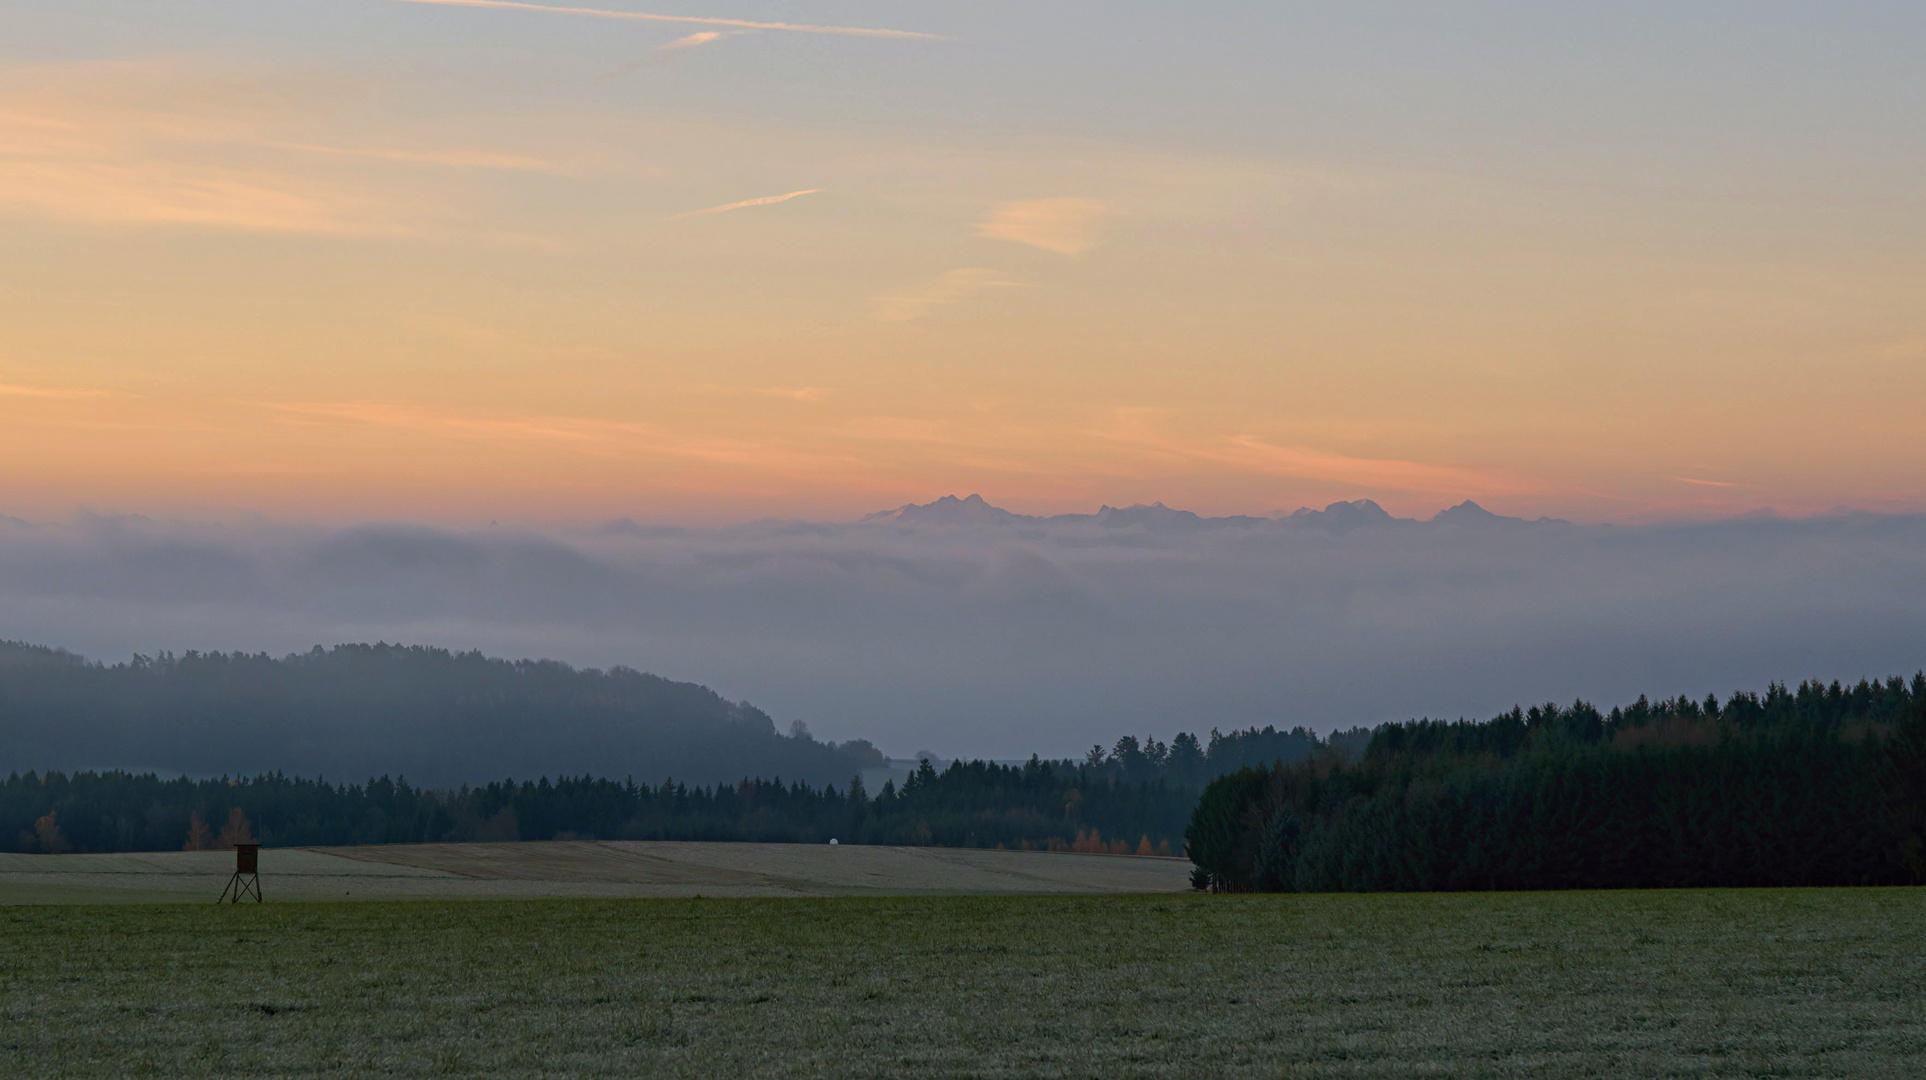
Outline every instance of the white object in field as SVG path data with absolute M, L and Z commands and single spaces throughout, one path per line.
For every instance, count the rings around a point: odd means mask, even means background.
M 837 846 L 839 842 L 836 838 L 831 838 L 828 843 L 832 846 Z

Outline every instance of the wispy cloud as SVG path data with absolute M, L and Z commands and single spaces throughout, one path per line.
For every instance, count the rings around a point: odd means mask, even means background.
M 1172 433 L 1166 424 L 1178 414 L 1171 408 L 1131 406 L 1113 409 L 1104 424 L 1090 432 L 1109 445 L 1105 460 L 1115 460 L 1119 450 L 1141 455 L 1153 474 L 1183 463 L 1239 473 L 1276 476 L 1341 485 L 1366 491 L 1425 494 L 1456 499 L 1518 493 L 1538 489 L 1530 476 L 1405 459 L 1360 457 L 1304 445 L 1280 445 L 1249 435 L 1197 438 Z
M 1874 348 L 1873 355 L 1881 359 L 1890 360 L 1911 360 L 1926 359 L 1926 336 L 1921 336 L 1882 342 Z
M 761 197 L 687 212 L 674 215 L 669 220 L 676 220 L 722 213 L 741 209 L 780 203 L 804 196 L 821 192 L 825 189 L 806 189 L 778 195 Z
M 1741 486 L 1738 482 L 1722 481 L 1681 476 L 1673 477 L 1680 482 L 1692 485 L 1725 488 L 1729 488 Z
M 801 403 L 813 403 L 825 400 L 834 393 L 833 389 L 822 387 L 759 387 L 748 389 L 749 393 L 761 396 L 778 397 Z
M 411 338 L 453 340 L 476 346 L 490 346 L 504 344 L 510 340 L 510 336 L 493 327 L 467 320 L 424 312 L 404 312 L 396 317 L 396 327 L 403 334 Z
M 835 394 L 835 390 L 827 387 L 803 386 L 749 386 L 722 384 L 709 384 L 690 388 L 696 392 L 705 394 L 780 398 L 800 403 L 816 403 L 826 400 Z
M 104 225 L 187 225 L 239 230 L 328 234 L 401 234 L 408 230 L 376 218 L 373 207 L 311 180 L 200 163 L 181 163 L 153 160 L 127 163 L 54 159 L 0 161 L 0 209 L 42 217 Z
M 225 150 L 262 147 L 263 128 L 273 122 L 272 111 L 176 91 L 181 76 L 163 65 L 76 65 L 46 71 L 43 85 L 27 91 L 0 91 L 0 212 L 106 226 L 191 226 L 237 230 L 322 234 L 393 235 L 406 233 L 385 200 L 294 169 L 252 163 Z
M 470 191 L 437 170 L 564 173 L 566 168 L 535 156 L 440 144 L 434 133 L 420 139 L 401 132 L 369 140 L 302 138 L 344 117 L 338 101 L 361 91 L 356 81 L 250 69 L 206 69 L 174 60 L 138 63 L 78 63 L 0 71 L 0 215 L 73 223 L 92 228 L 173 229 L 350 237 L 463 237 L 473 242 L 515 248 L 552 246 L 553 241 L 528 229 L 503 228 L 500 216 L 461 225 L 457 211 Z
M 875 298 L 876 306 L 873 317 L 880 321 L 908 321 L 920 318 L 936 306 L 958 302 L 986 288 L 1001 287 L 1021 287 L 1025 283 L 1001 280 L 996 271 L 984 268 L 959 268 L 944 273 L 939 279 L 923 289 L 911 294 Z
M 499 443 L 505 441 L 544 443 L 589 457 L 620 460 L 681 459 L 731 466 L 751 466 L 778 471 L 846 466 L 850 455 L 789 448 L 768 443 L 690 434 L 649 423 L 548 415 L 473 415 L 386 401 L 361 400 L 338 402 L 258 402 L 296 423 L 346 422 L 442 439 Z
M 263 144 L 271 148 L 326 155 L 364 158 L 413 164 L 423 164 L 449 167 L 533 171 L 555 171 L 555 166 L 548 162 L 529 157 L 482 151 L 446 150 L 416 150 L 342 147 L 290 142 L 268 142 Z
M 769 30 L 802 33 L 899 39 L 942 40 L 941 35 L 891 29 L 768 22 L 723 18 L 656 14 L 583 7 L 539 5 L 508 0 L 395 0 L 395 2 L 457 7 L 501 9 L 609 19 L 722 26 L 753 30 Z
M 976 225 L 978 234 L 985 237 L 1014 241 L 1065 255 L 1078 254 L 1096 245 L 1100 228 L 1109 210 L 1102 202 L 1081 198 L 1049 198 L 1036 200 L 1005 202 L 993 208 L 989 219 Z
M 755 32 L 746 30 L 730 31 L 704 31 L 690 34 L 658 46 L 648 58 L 623 64 L 599 77 L 596 82 L 604 82 L 632 72 L 659 67 L 673 60 L 676 55 L 717 41 L 727 37 Z
M 1474 469 L 1400 459 L 1355 457 L 1301 446 L 1277 446 L 1245 435 L 1230 440 L 1235 448 L 1233 456 L 1260 470 L 1297 478 L 1352 484 L 1365 488 L 1406 492 L 1443 492 L 1485 495 L 1518 491 L 1517 481 Z
M 657 53 L 667 53 L 689 49 L 712 43 L 726 36 L 723 32 L 713 31 L 702 31 L 679 38 L 658 47 Z
M 291 416 L 351 422 L 451 438 L 476 438 L 483 439 L 520 438 L 582 443 L 617 435 L 644 435 L 652 430 L 646 425 L 556 417 L 485 417 L 469 416 L 381 401 L 350 401 L 346 402 L 266 403 L 267 407 Z
M 0 396 L 11 396 L 50 399 L 68 399 L 89 398 L 105 396 L 104 391 L 82 389 L 39 387 L 14 384 L 0 383 Z

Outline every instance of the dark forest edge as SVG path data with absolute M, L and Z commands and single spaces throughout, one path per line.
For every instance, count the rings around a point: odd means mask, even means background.
M 153 772 L 16 771 L 0 783 L 0 850 L 47 853 L 195 849 L 253 840 L 277 846 L 570 839 L 877 843 L 1189 855 L 1199 885 L 1227 891 L 1347 891 L 1906 883 L 1926 880 L 1926 674 L 1847 686 L 1809 682 L 1730 697 L 1638 703 L 1605 714 L 1586 702 L 1515 709 L 1485 722 L 1414 721 L 1318 736 L 1303 728 L 1120 739 L 1077 760 L 922 765 L 906 783 L 866 792 L 860 770 L 881 762 L 867 742 L 818 743 L 799 725 L 784 737 L 765 714 L 697 686 L 617 668 L 607 672 L 401 646 L 345 646 L 288 657 L 195 654 L 107 666 L 31 646 L 0 646 L 0 729 L 10 755 L 33 757 L 32 738 L 89 707 L 105 709 L 120 740 L 245 733 L 258 742 L 290 716 L 364 736 L 363 749 L 380 750 L 379 729 L 400 712 L 433 713 L 432 730 L 529 730 L 553 740 L 571 724 L 604 738 L 619 733 L 642 767 L 661 777 L 692 761 L 747 777 L 736 782 L 640 782 L 587 775 L 455 786 L 411 783 L 397 772 L 358 784 L 299 778 L 279 769 L 229 779 L 165 779 Z M 785 766 L 800 764 L 805 776 L 784 782 Z M 215 720 L 183 718 L 212 705 Z
M 1082 761 L 1034 759 L 1020 766 L 957 760 L 939 772 L 925 759 L 899 789 L 891 779 L 872 797 L 857 774 L 844 786 L 750 778 L 731 784 L 640 783 L 587 776 L 434 789 L 384 777 L 356 785 L 271 775 L 200 780 L 123 772 L 15 773 L 0 783 L 0 849 L 31 853 L 98 852 L 216 848 L 251 839 L 273 846 L 325 846 L 392 843 L 574 839 L 873 843 L 1169 855 L 1181 854 L 1183 832 L 1203 785 L 1213 776 L 1257 762 L 1361 751 L 1370 733 L 1360 728 L 1324 739 L 1304 730 L 1252 729 L 1227 734 L 1212 730 L 1207 742 L 1182 732 L 1169 742 L 1125 736 L 1108 751 L 1095 747 Z
M 1185 832 L 1196 884 L 1222 891 L 1443 891 L 1599 888 L 1914 884 L 1926 881 L 1926 673 L 1877 683 L 1773 685 L 1765 693 L 1638 703 L 1603 714 L 1585 702 L 1518 709 L 1482 723 L 1419 721 L 1377 728 L 1360 761 L 1329 753 L 1240 769 L 1208 785 Z

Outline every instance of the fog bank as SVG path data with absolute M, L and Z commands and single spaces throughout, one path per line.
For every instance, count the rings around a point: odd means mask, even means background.
M 1725 693 L 1774 681 L 1908 674 L 1926 663 L 1926 518 L 1864 515 L 1629 528 L 1515 521 L 1460 507 L 1429 523 L 1392 519 L 1364 503 L 1281 519 L 1199 519 L 1159 507 L 1042 519 L 1003 514 L 979 502 L 951 500 L 848 524 L 764 523 L 701 531 L 615 524 L 591 531 L 452 530 L 389 522 L 342 529 L 264 522 L 214 524 L 93 516 L 53 524 L 0 520 L 0 637 L 57 645 L 103 660 L 162 650 L 304 651 L 317 644 L 386 640 L 606 667 L 619 664 L 708 686 L 831 739 L 869 738 L 890 753 L 982 756 L 1071 755 L 1121 734 L 1301 723 L 1321 731 L 1419 716 L 1485 716 L 1514 704 L 1583 697 L 1607 705 L 1649 695 Z

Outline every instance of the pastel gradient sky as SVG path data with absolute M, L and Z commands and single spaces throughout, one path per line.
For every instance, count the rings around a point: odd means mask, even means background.
M 0 25 L 0 515 L 56 517 L 80 508 L 190 515 L 245 511 L 314 520 L 723 522 L 771 515 L 838 518 L 954 492 L 1037 513 L 1157 500 L 1207 513 L 1265 513 L 1363 496 L 1420 516 L 1468 497 L 1503 513 L 1623 522 L 1777 510 L 1926 510 L 1926 6 L 1913 2 L 1347 3 L 605 0 L 567 8 L 474 0 L 8 0 Z

